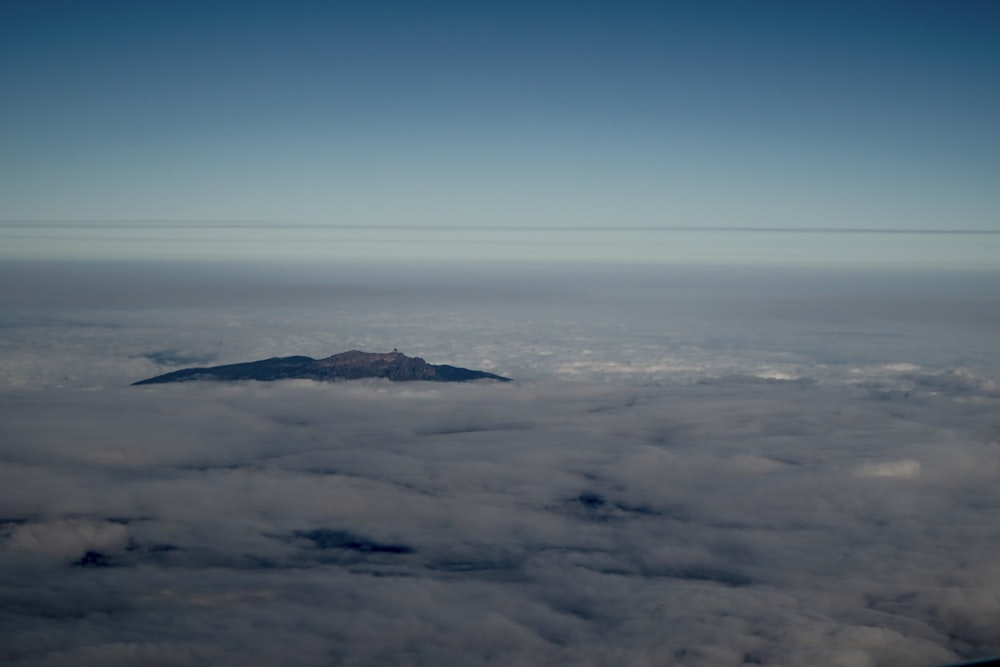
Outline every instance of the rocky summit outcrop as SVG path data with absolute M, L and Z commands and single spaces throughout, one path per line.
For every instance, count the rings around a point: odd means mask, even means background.
M 384 378 L 394 381 L 462 382 L 483 379 L 506 381 L 511 379 L 487 372 L 445 365 L 430 364 L 420 357 L 410 357 L 396 351 L 385 353 L 372 353 L 353 350 L 321 359 L 304 356 L 276 357 L 264 360 L 211 367 L 187 368 L 132 383 L 136 385 L 198 381 L 240 381 L 244 380 L 271 381 L 286 379 L 307 379 L 321 381 L 351 380 L 365 378 Z

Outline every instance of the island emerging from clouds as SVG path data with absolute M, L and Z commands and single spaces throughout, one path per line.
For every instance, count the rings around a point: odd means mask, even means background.
M 290 379 L 306 379 L 320 381 L 336 381 L 369 378 L 385 378 L 392 381 L 462 382 L 485 379 L 510 382 L 509 378 L 486 372 L 447 365 L 433 365 L 418 357 L 410 357 L 395 350 L 388 353 L 374 353 L 352 350 L 318 360 L 307 356 L 278 357 L 257 361 L 209 367 L 187 368 L 135 382 L 133 386 L 140 385 L 197 381 L 272 381 Z

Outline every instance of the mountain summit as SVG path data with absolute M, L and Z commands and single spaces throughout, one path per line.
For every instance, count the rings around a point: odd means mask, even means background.
M 306 356 L 277 357 L 264 360 L 211 367 L 183 369 L 132 383 L 136 385 L 197 381 L 239 381 L 243 380 L 272 381 L 286 379 L 308 379 L 320 381 L 350 380 L 364 378 L 386 378 L 393 381 L 416 381 L 461 382 L 482 379 L 506 381 L 510 379 L 487 372 L 445 365 L 433 365 L 418 357 L 410 357 L 396 351 L 388 353 L 372 353 L 353 350 L 317 360 Z

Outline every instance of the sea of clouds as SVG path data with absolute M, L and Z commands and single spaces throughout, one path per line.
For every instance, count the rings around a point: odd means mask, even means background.
M 6 262 L 0 270 L 0 659 L 10 665 L 736 665 L 925 666 L 1000 653 L 1000 372 L 1000 281 L 995 273 L 912 274 L 520 265 L 428 267 L 272 267 Z M 178 368 L 298 354 L 320 357 L 351 349 L 385 351 L 394 348 L 416 357 L 513 376 L 515 383 L 286 382 L 129 386 L 131 382 Z

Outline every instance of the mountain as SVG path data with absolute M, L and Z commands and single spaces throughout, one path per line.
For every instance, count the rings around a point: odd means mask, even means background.
M 507 381 L 511 379 L 486 372 L 447 365 L 433 365 L 418 357 L 410 357 L 396 351 L 388 353 L 372 353 L 353 350 L 321 359 L 315 359 L 305 356 L 276 357 L 264 360 L 211 367 L 188 368 L 132 383 L 136 385 L 197 381 L 238 381 L 245 380 L 268 381 L 287 379 L 307 379 L 323 381 L 350 380 L 364 378 L 386 378 L 393 381 L 416 381 L 461 382 L 482 379 Z

